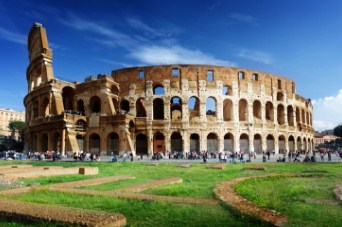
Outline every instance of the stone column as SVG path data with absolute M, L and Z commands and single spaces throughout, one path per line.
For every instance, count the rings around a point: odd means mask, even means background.
M 65 155 L 65 149 L 66 137 L 65 133 L 66 135 L 66 129 L 63 128 L 61 138 L 61 154 L 64 155 Z
M 234 152 L 239 151 L 240 151 L 240 135 L 237 133 L 235 133 L 234 138 Z

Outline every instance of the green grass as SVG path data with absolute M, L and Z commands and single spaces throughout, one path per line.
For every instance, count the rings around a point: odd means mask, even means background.
M 341 205 L 331 204 L 310 204 L 302 201 L 307 198 L 320 199 L 333 199 L 332 190 L 335 185 L 342 182 L 341 168 L 342 164 L 334 164 L 272 163 L 228 164 L 224 170 L 207 169 L 205 164 L 192 164 L 190 168 L 179 168 L 173 163 L 151 166 L 145 163 L 96 163 L 28 162 L 24 163 L 40 166 L 49 165 L 58 165 L 66 167 L 81 166 L 99 166 L 99 175 L 93 176 L 72 175 L 47 177 L 22 180 L 27 184 L 38 184 L 42 185 L 107 176 L 121 175 L 134 176 L 135 180 L 125 180 L 81 188 L 99 191 L 110 191 L 124 187 L 170 177 L 179 177 L 183 179 L 182 183 L 160 186 L 141 192 L 147 194 L 214 199 L 213 189 L 221 182 L 240 177 L 270 174 L 305 173 L 306 177 L 297 177 L 291 178 L 277 177 L 248 180 L 237 185 L 236 189 L 247 198 L 265 207 L 279 211 L 289 217 L 289 226 L 339 226 L 342 222 L 342 210 Z M 153 202 L 113 198 L 102 196 L 90 196 L 52 192 L 42 189 L 25 194 L 11 196 L 14 199 L 39 203 L 53 204 L 88 209 L 122 213 L 127 219 L 127 226 L 248 226 L 252 225 L 263 226 L 268 225 L 250 217 L 242 215 L 233 208 L 222 205 L 199 205 L 165 202 Z M 266 171 L 241 170 L 244 166 L 266 166 Z M 10 222 L 0 219 L 0 226 L 20 226 L 20 223 Z M 7 162 L 13 164 L 21 164 L 25 162 Z M 325 218 L 320 218 L 322 213 Z M 2 166 L 5 162 L 0 162 Z

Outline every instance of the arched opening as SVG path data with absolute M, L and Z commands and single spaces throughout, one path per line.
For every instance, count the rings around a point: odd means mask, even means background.
M 207 136 L 207 151 L 210 153 L 215 152 L 213 153 L 218 152 L 219 148 L 218 150 L 218 136 L 214 133 L 209 133 Z
M 306 138 L 303 138 L 303 151 L 305 151 L 306 153 L 307 149 L 307 142 Z
M 164 103 L 162 99 L 160 98 L 155 98 L 153 101 L 153 116 L 154 120 L 163 120 L 164 118 Z
M 33 135 L 32 139 L 31 143 L 32 141 L 31 148 L 33 152 L 37 152 L 38 150 L 38 139 L 36 134 L 34 135 Z
M 294 141 L 294 137 L 291 135 L 290 137 L 289 135 L 288 142 L 289 152 L 294 152 L 295 150 L 294 143 L 295 145 Z
M 206 115 L 216 116 L 216 102 L 215 98 L 212 97 L 208 97 L 206 100 Z
M 108 134 L 107 141 L 107 155 L 119 155 L 119 135 L 117 133 L 113 132 L 112 132 Z
M 116 98 L 112 98 L 113 105 L 115 113 L 116 114 L 120 113 L 119 112 L 119 103 L 117 99 Z
M 147 136 L 143 134 L 138 134 L 136 137 L 136 153 L 140 155 L 142 155 L 140 154 L 146 155 L 148 154 L 147 145 Z
M 254 152 L 257 154 L 261 154 L 262 152 L 262 138 L 260 134 L 255 134 L 254 137 L 253 142 L 254 148 Z
M 81 99 L 77 101 L 77 111 L 78 111 L 80 115 L 84 116 L 85 114 L 84 101 Z
M 48 150 L 48 136 L 45 132 L 41 137 L 42 151 L 43 152 L 49 151 Z
M 67 86 L 62 89 L 62 94 L 64 110 L 64 111 L 68 112 L 66 111 L 74 110 L 74 104 L 73 106 L 74 101 L 75 91 L 72 87 Z
M 224 85 L 222 89 L 222 95 L 227 95 L 231 96 L 232 94 L 232 87 L 228 85 Z
M 312 148 L 312 146 L 310 138 L 308 138 L 307 149 L 308 152 L 311 152 Z
M 306 124 L 305 113 L 305 111 L 303 110 L 301 110 L 302 116 L 301 115 L 302 124 Z
M 90 103 L 90 111 L 93 113 L 100 113 L 101 111 L 101 99 L 97 96 L 93 96 L 92 98 L 91 96 Z
M 282 92 L 278 92 L 277 95 L 277 101 L 284 101 L 284 96 Z
M 44 99 L 41 106 L 41 111 L 42 111 L 40 115 L 44 117 L 48 115 L 49 115 L 49 100 L 48 98 L 44 98 Z
M 285 142 L 286 144 L 285 137 L 282 135 L 280 135 L 278 139 L 279 154 L 285 154 L 286 147 Z
M 122 113 L 124 114 L 128 113 L 130 109 L 130 105 L 128 100 L 123 99 L 120 104 L 120 108 Z
M 178 132 L 173 132 L 171 136 L 171 149 L 172 153 L 174 151 L 183 151 L 183 142 L 181 134 Z
M 240 151 L 245 153 L 249 153 L 249 139 L 248 135 L 244 133 L 245 134 L 241 134 L 240 137 Z
M 239 121 L 247 121 L 248 117 L 248 104 L 246 100 L 244 99 L 240 99 L 239 102 Z
M 55 134 L 54 132 L 53 141 L 53 150 L 57 152 L 61 152 L 61 137 L 60 133 L 56 132 Z
M 277 116 L 278 124 L 280 125 L 284 125 L 285 121 L 285 117 L 284 106 L 281 104 L 279 104 L 277 108 Z
M 190 140 L 190 151 L 193 152 L 198 152 L 196 153 L 200 152 L 200 138 L 198 134 L 194 133 L 192 135 L 191 133 Z
M 95 154 L 99 153 L 100 151 L 100 136 L 98 134 L 94 133 L 90 135 L 89 140 L 89 147 L 90 153 Z
M 164 95 L 165 91 L 164 92 L 164 87 L 160 85 L 157 85 L 153 87 L 153 94 L 156 95 Z
M 296 109 L 296 123 L 299 124 L 300 123 L 300 119 L 301 115 L 300 117 L 300 111 L 298 107 Z
M 85 132 L 87 128 L 87 122 L 83 120 L 78 120 L 77 122 L 76 120 L 75 127 L 75 131 L 78 132 Z
M 199 99 L 195 96 L 193 96 L 189 98 L 188 103 L 189 114 L 189 118 L 200 116 L 200 112 L 199 107 L 200 107 L 200 103 Z
M 182 102 L 181 98 L 180 98 L 176 96 L 171 98 L 170 107 L 171 116 L 171 120 L 181 120 L 182 118 Z
M 143 98 L 139 98 L 136 102 L 136 117 L 144 117 L 148 116 L 146 114 L 145 103 L 145 99 Z
M 112 85 L 111 89 L 111 93 L 115 95 L 118 95 L 119 94 L 119 90 L 117 86 L 116 85 Z
M 266 120 L 270 121 L 274 121 L 274 108 L 272 103 L 271 102 L 267 102 L 265 107 L 266 109 L 265 114 Z
M 261 102 L 259 100 L 255 100 L 253 103 L 253 114 L 254 120 L 257 119 L 257 120 L 261 120 Z
M 229 99 L 225 99 L 223 103 L 223 115 L 224 121 L 232 121 L 233 119 L 233 104 L 231 100 Z
M 266 138 L 266 142 L 267 148 L 266 146 L 266 151 L 273 152 L 274 149 L 275 151 L 275 144 L 274 137 L 272 135 L 268 135 Z
M 33 119 L 37 118 L 39 115 L 39 105 L 38 100 L 34 100 L 33 103 L 33 109 L 32 107 L 33 115 Z
M 287 108 L 287 117 L 288 125 L 290 126 L 294 126 L 294 111 L 292 106 L 290 104 Z
M 84 149 L 85 139 L 83 135 L 79 134 L 76 135 L 76 139 L 78 146 L 78 147 L 80 151 L 84 151 Z
M 156 132 L 153 139 L 153 153 L 164 153 L 165 155 L 165 137 L 162 133 L 158 132 Z
M 224 151 L 227 151 L 234 152 L 234 138 L 232 134 L 230 133 L 228 133 L 224 135 Z
M 301 137 L 298 137 L 297 140 L 297 150 L 298 152 L 302 150 L 302 142 Z

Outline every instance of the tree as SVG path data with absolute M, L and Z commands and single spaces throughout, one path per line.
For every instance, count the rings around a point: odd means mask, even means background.
M 341 138 L 342 136 L 342 124 L 341 124 L 337 126 L 333 129 L 333 134 L 336 136 Z
M 12 131 L 16 131 L 16 129 L 19 133 L 20 138 L 23 139 L 24 133 L 26 127 L 25 122 L 21 121 L 11 121 L 8 126 L 8 128 Z

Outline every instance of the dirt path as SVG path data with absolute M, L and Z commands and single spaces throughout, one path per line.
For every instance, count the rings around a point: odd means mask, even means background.
M 183 182 L 182 178 L 174 177 L 172 178 L 170 178 L 162 179 L 146 183 L 135 185 L 130 186 L 118 189 L 116 192 L 133 193 L 141 192 L 150 188 L 159 186 Z
M 49 222 L 51 221 L 61 223 L 70 226 L 70 225 L 75 226 L 122 226 L 126 225 L 126 218 L 122 214 L 116 213 L 110 213 L 95 211 L 72 208 L 54 205 L 54 206 L 43 204 L 30 203 L 11 200 L 5 199 L 0 199 L 0 214 L 10 219 L 19 220 L 24 220 L 28 222 L 44 220 L 44 221 Z
M 259 206 L 237 194 L 234 189 L 234 185 L 238 183 L 248 179 L 255 178 L 275 176 L 285 176 L 283 175 L 267 175 L 265 176 L 249 177 L 245 177 L 234 179 L 230 181 L 221 183 L 214 191 L 215 195 L 222 201 L 227 204 L 239 210 L 240 212 L 248 214 L 252 216 L 256 216 L 265 221 L 271 223 L 276 226 L 280 226 L 284 225 L 287 221 L 287 217 L 281 214 L 274 211 L 259 207 Z M 296 175 L 285 175 L 291 177 Z

